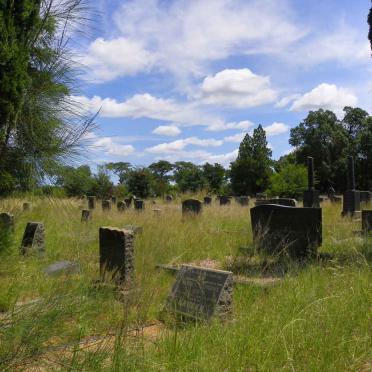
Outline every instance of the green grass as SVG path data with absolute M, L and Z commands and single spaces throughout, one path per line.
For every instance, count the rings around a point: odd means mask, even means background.
M 300 264 L 293 262 L 275 262 L 267 271 L 267 256 L 238 257 L 239 247 L 252 245 L 249 209 L 233 204 L 229 207 L 212 206 L 204 209 L 200 218 L 182 220 L 180 202 L 176 201 L 169 205 L 159 202 L 162 215 L 156 216 L 149 201 L 143 214 L 135 211 L 102 213 L 99 204 L 93 214 L 93 221 L 85 224 L 80 222 L 79 200 L 34 199 L 31 212 L 22 212 L 22 200 L 8 199 L 0 201 L 0 211 L 11 211 L 17 219 L 12 245 L 0 254 L 0 321 L 0 370 L 35 370 L 39 367 L 45 370 L 189 371 L 266 371 L 281 370 L 304 371 L 366 371 L 372 368 L 371 316 L 372 302 L 371 278 L 372 239 L 363 239 L 352 234 L 354 230 L 359 230 L 361 223 L 340 218 L 340 207 L 325 203 L 323 210 L 323 246 L 320 251 L 331 254 L 327 259 Z M 227 322 L 191 323 L 180 329 L 169 324 L 157 327 L 156 335 L 151 338 L 141 332 L 135 337 L 128 335 L 128 330 L 156 322 L 174 279 L 171 274 L 155 269 L 155 264 L 197 262 L 204 259 L 216 260 L 223 269 L 236 268 L 239 261 L 239 272 L 256 277 L 274 276 L 281 279 L 273 285 L 237 285 L 234 289 L 233 317 Z M 100 226 L 122 227 L 127 224 L 143 226 L 143 232 L 136 237 L 135 247 L 136 271 L 136 290 L 130 302 L 122 303 L 117 292 L 107 286 L 97 286 L 95 282 L 99 277 L 98 230 Z M 20 256 L 18 251 L 27 221 L 42 221 L 46 226 L 46 256 L 42 258 Z M 43 268 L 58 260 L 80 261 L 82 274 L 54 278 L 46 277 Z M 100 340 L 94 348 L 79 347 L 77 343 L 88 336 L 113 335 Z M 18 306 L 36 298 L 36 303 Z M 70 345 L 66 350 L 58 349 L 62 345 Z

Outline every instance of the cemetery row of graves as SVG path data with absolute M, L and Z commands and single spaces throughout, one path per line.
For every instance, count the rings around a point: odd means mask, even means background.
M 259 193 L 253 201 L 247 196 L 234 197 L 226 196 L 205 196 L 203 201 L 193 198 L 183 200 L 181 204 L 169 196 L 163 201 L 146 201 L 135 198 L 102 200 L 100 207 L 94 195 L 79 201 L 81 214 L 77 220 L 77 208 L 53 208 L 53 216 L 58 226 L 58 234 L 68 235 L 62 243 L 58 242 L 58 255 L 45 241 L 54 231 L 48 232 L 48 223 L 27 220 L 20 245 L 13 237 L 23 231 L 17 219 L 26 220 L 37 210 L 42 216 L 43 208 L 28 201 L 14 207 L 19 216 L 4 211 L 0 214 L 2 243 L 13 247 L 12 254 L 5 249 L 2 253 L 8 266 L 11 258 L 19 256 L 17 270 L 29 270 L 41 284 L 39 290 L 32 291 L 30 282 L 19 290 L 17 299 L 4 305 L 2 320 L 6 318 L 6 334 L 16 322 L 10 314 L 17 313 L 14 309 L 28 309 L 23 304 L 40 304 L 40 298 L 62 291 L 59 286 L 73 287 L 82 282 L 98 293 L 107 293 L 98 301 L 102 309 L 96 307 L 85 336 L 117 327 L 117 322 L 125 315 L 126 326 L 141 324 L 142 330 L 154 321 L 159 322 L 160 328 L 174 331 L 174 325 L 208 323 L 218 320 L 217 327 L 230 324 L 241 312 L 241 286 L 262 286 L 265 290 L 278 280 L 282 280 L 292 266 L 306 267 L 309 262 L 321 262 L 327 252 L 321 252 L 325 231 L 329 249 L 330 232 L 335 230 L 334 218 L 341 222 L 346 236 L 340 240 L 345 247 L 352 245 L 355 239 L 361 247 L 369 246 L 372 227 L 371 192 L 356 191 L 353 158 L 348 159 L 348 189 L 343 196 L 335 195 L 321 196 L 315 188 L 313 158 L 308 158 L 308 189 L 304 194 L 302 208 L 295 199 L 283 198 L 270 199 Z M 1 274 L 8 279 L 8 293 L 12 285 L 19 286 L 19 277 L 12 283 L 12 275 L 17 276 L 16 271 Z M 84 239 L 89 249 L 75 261 L 76 252 Z M 45 354 L 43 346 L 50 344 L 51 333 L 33 353 Z M 212 222 L 224 225 L 214 231 L 210 230 Z M 145 311 L 141 307 L 145 298 L 151 303 Z M 71 336 L 59 339 L 58 345 L 71 340 Z M 327 214 L 327 220 L 332 215 L 332 224 L 323 218 L 323 209 Z M 201 250 L 199 244 L 206 244 L 210 249 Z M 144 290 L 144 283 L 151 280 L 151 286 Z M 35 274 L 35 266 L 41 270 Z M 168 273 L 176 273 L 175 279 Z M 26 352 L 24 359 L 31 358 Z M 248 240 L 245 231 L 249 229 Z M 253 297 L 260 298 L 260 292 Z M 200 251 L 195 254 L 195 246 Z M 213 245 L 218 245 L 215 252 Z

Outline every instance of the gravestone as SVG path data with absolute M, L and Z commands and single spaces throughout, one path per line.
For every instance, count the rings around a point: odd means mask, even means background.
M 286 206 L 291 207 L 296 207 L 296 201 L 295 199 L 287 198 L 274 198 L 270 199 L 262 199 L 256 200 L 255 205 L 256 206 L 269 204 Z
M 320 202 L 319 191 L 315 190 L 314 175 L 314 161 L 312 157 L 308 157 L 307 159 L 308 181 L 308 189 L 304 192 L 303 199 L 303 206 L 306 207 L 315 208 L 319 208 L 320 206 Z
M 256 196 L 256 200 L 260 200 L 267 199 L 267 194 L 265 193 L 257 193 Z
M 231 198 L 228 196 L 220 196 L 219 198 L 220 206 L 226 205 L 230 205 L 231 203 Z
M 87 222 L 92 220 L 92 214 L 91 210 L 87 209 L 83 209 L 81 215 L 81 221 L 83 222 Z
M 110 211 L 111 209 L 111 200 L 103 200 L 102 203 L 102 210 L 105 211 Z
M 138 211 L 141 211 L 145 209 L 145 205 L 143 200 L 139 199 L 135 199 L 134 202 L 134 209 Z
M 28 222 L 26 226 L 22 241 L 20 250 L 21 254 L 25 255 L 29 255 L 35 253 L 40 256 L 44 255 L 45 251 L 45 236 L 44 227 L 43 223 L 37 222 Z
M 185 215 L 191 214 L 196 215 L 200 214 L 202 211 L 202 203 L 200 200 L 196 199 L 187 199 L 182 202 L 182 214 Z
M 168 202 L 172 202 L 173 201 L 173 197 L 171 195 L 167 195 L 166 197 L 166 201 Z
M 286 206 L 274 205 L 261 205 L 250 209 L 253 235 L 254 242 L 257 249 L 265 251 L 271 254 L 277 254 L 288 253 L 291 257 L 300 258 L 316 254 L 318 248 L 322 243 L 322 212 L 321 208 L 295 208 Z
M 205 196 L 204 199 L 204 205 L 210 205 L 212 202 L 212 197 L 209 196 Z
M 101 280 L 106 280 L 114 282 L 118 285 L 125 284 L 129 284 L 132 282 L 134 274 L 134 235 L 132 231 L 110 227 L 102 227 L 99 229 L 100 259 L 100 272 Z
M 89 196 L 87 197 L 88 201 L 88 208 L 91 209 L 95 209 L 96 201 L 96 197 L 94 196 Z
M 132 198 L 125 198 L 124 201 L 126 205 L 127 208 L 130 208 L 132 203 Z
M 362 210 L 362 229 L 365 234 L 372 232 L 372 210 Z
M 249 206 L 249 197 L 247 196 L 241 196 L 237 198 L 237 203 L 241 206 Z
M 80 272 L 80 264 L 77 262 L 65 261 L 61 261 L 50 265 L 44 269 L 45 274 L 49 276 L 56 276 L 64 274 L 68 275 L 81 273 Z
M 355 179 L 354 160 L 352 156 L 348 156 L 348 171 L 347 178 L 348 188 L 343 197 L 343 207 L 342 216 L 348 216 L 355 217 L 360 215 L 360 193 L 356 190 L 355 183 Z
M 118 212 L 124 212 L 127 207 L 125 201 L 119 201 L 117 204 L 117 208 Z
M 12 214 L 4 212 L 0 213 L 0 233 L 5 233 L 14 232 L 14 217 Z
M 111 199 L 112 204 L 114 204 L 114 206 L 117 202 L 117 197 L 116 196 L 112 196 Z
M 225 317 L 231 314 L 232 308 L 233 280 L 232 272 L 196 267 L 187 265 L 183 265 L 177 274 L 176 280 L 166 301 L 165 310 L 178 316 L 200 320 L 209 320 L 214 316 Z
M 372 198 L 372 192 L 368 191 L 360 191 L 360 202 L 363 203 L 367 204 L 371 202 Z
M 30 211 L 32 208 L 32 204 L 29 202 L 24 202 L 23 205 L 23 211 Z

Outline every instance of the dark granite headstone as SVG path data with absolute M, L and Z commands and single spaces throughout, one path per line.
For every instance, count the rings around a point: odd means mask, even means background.
M 230 205 L 231 203 L 231 197 L 229 196 L 220 196 L 219 198 L 220 206 L 226 205 Z
M 6 233 L 10 232 L 14 232 L 14 217 L 12 214 L 4 212 L 0 213 L 0 233 L 4 232 Z
M 27 255 L 35 253 L 38 255 L 43 255 L 45 252 L 45 238 L 44 227 L 43 223 L 37 222 L 29 222 L 26 226 L 21 245 L 20 251 L 22 255 Z
M 364 233 L 368 233 L 372 232 L 372 210 L 362 210 L 362 229 Z
M 342 216 L 350 216 L 352 217 L 360 215 L 360 193 L 356 190 L 355 181 L 354 160 L 352 156 L 348 156 L 348 171 L 347 178 L 348 190 L 344 193 L 343 202 L 343 207 Z
M 215 316 L 224 317 L 231 314 L 232 308 L 233 280 L 232 272 L 183 265 L 177 274 L 176 281 L 166 302 L 165 309 L 166 311 L 182 317 L 190 318 L 198 320 L 207 320 Z
M 210 205 L 212 202 L 212 197 L 209 196 L 205 196 L 204 199 L 204 205 Z
M 92 217 L 92 213 L 90 209 L 83 209 L 81 215 L 81 220 L 82 222 L 86 222 L 91 221 Z
M 109 227 L 101 227 L 99 230 L 100 256 L 100 271 L 101 279 L 112 281 L 119 285 L 122 284 L 127 284 L 132 282 L 134 274 L 134 236 L 133 232 L 128 230 Z
M 307 159 L 308 177 L 308 189 L 304 192 L 303 199 L 303 206 L 306 207 L 315 208 L 319 208 L 320 206 L 320 202 L 319 191 L 315 189 L 314 184 L 315 186 L 314 177 L 314 161 L 312 157 L 308 157 Z
M 80 273 L 80 264 L 77 262 L 65 261 L 61 261 L 50 265 L 44 269 L 45 274 L 49 276 L 56 276 L 65 274 L 67 275 L 76 274 Z
M 277 254 L 288 253 L 290 256 L 299 258 L 316 254 L 318 248 L 322 243 L 322 210 L 319 208 L 297 208 L 275 205 L 261 205 L 250 209 L 254 243 L 257 248 L 272 254 Z
M 202 211 L 202 203 L 200 200 L 196 199 L 188 199 L 182 202 L 182 213 L 183 215 L 192 214 L 196 215 L 201 213 Z
M 262 199 L 256 200 L 255 205 L 256 206 L 270 204 L 286 206 L 292 207 L 296 207 L 296 201 L 295 199 L 287 198 L 274 198 L 270 199 Z
M 24 202 L 23 205 L 23 211 L 30 211 L 32 208 L 32 204 L 29 202 Z
M 247 196 L 241 196 L 237 198 L 237 203 L 242 206 L 249 206 L 249 197 Z
M 127 207 L 125 201 L 119 201 L 117 204 L 117 208 L 118 212 L 124 212 Z
M 360 191 L 360 201 L 361 203 L 365 203 L 367 204 L 371 202 L 372 200 L 372 192 L 368 191 Z
M 166 201 L 168 202 L 172 202 L 173 201 L 173 197 L 171 195 L 167 195 L 166 197 Z
M 132 199 L 130 198 L 125 198 L 124 201 L 126 205 L 127 208 L 130 208 L 132 203 Z
M 141 211 L 145 209 L 145 204 L 143 200 L 139 199 L 135 199 L 134 202 L 134 209 L 138 211 Z
M 110 211 L 111 209 L 111 200 L 103 200 L 102 203 L 102 210 L 105 211 Z
M 96 197 L 94 196 L 89 196 L 87 197 L 88 201 L 88 208 L 91 209 L 95 209 L 96 201 Z

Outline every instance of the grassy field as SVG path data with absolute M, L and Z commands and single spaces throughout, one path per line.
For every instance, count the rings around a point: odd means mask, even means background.
M 279 261 L 258 255 L 253 251 L 249 209 L 235 204 L 220 208 L 216 203 L 205 209 L 200 217 L 182 220 L 179 200 L 168 204 L 158 201 L 161 214 L 155 215 L 152 204 L 147 201 L 145 213 L 131 211 L 103 213 L 98 204 L 90 223 L 80 223 L 80 200 L 34 199 L 32 211 L 22 212 L 22 199 L 0 200 L 0 210 L 14 213 L 16 220 L 14 238 L 10 248 L 0 251 L 0 371 L 27 370 L 75 370 L 85 371 L 106 370 L 129 371 L 265 371 L 281 370 L 302 371 L 372 371 L 371 273 L 372 239 L 356 236 L 352 231 L 361 229 L 361 223 L 340 218 L 341 206 L 323 203 L 323 245 L 324 259 L 300 264 L 289 261 Z M 237 284 L 234 289 L 233 316 L 226 322 L 192 323 L 179 327 L 159 322 L 159 314 L 175 277 L 170 273 L 155 269 L 156 264 L 209 263 L 251 279 L 247 284 Z M 98 231 L 100 226 L 122 227 L 127 224 L 142 226 L 143 232 L 137 235 L 135 243 L 136 290 L 132 297 L 123 304 L 118 293 L 109 286 L 96 285 L 99 278 Z M 42 258 L 19 256 L 19 247 L 27 221 L 43 221 L 46 231 L 46 255 Z M 60 260 L 80 261 L 81 273 L 73 276 L 47 277 L 43 271 L 46 266 Z M 248 247 L 243 256 L 238 247 Z

